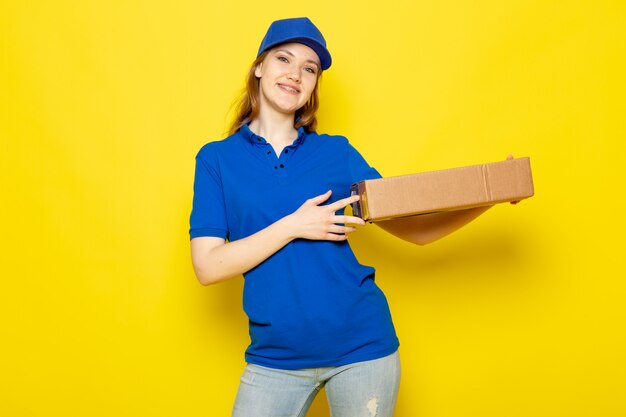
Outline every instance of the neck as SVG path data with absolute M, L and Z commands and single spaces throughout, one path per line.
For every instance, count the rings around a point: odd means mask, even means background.
M 294 128 L 294 113 L 288 114 L 275 112 L 269 113 L 262 110 L 260 115 L 251 122 L 249 127 L 252 132 L 262 137 L 268 142 L 274 145 L 279 145 L 286 146 L 292 144 L 297 136 L 297 129 Z

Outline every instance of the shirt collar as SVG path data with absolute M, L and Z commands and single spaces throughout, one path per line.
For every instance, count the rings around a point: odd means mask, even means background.
M 249 126 L 250 122 L 242 125 L 239 130 L 240 134 L 249 142 L 253 144 L 263 144 L 268 143 L 264 138 L 256 134 L 250 130 Z M 303 142 L 307 134 L 305 130 L 304 126 L 298 127 L 298 134 L 297 138 L 293 142 L 292 146 L 297 146 Z

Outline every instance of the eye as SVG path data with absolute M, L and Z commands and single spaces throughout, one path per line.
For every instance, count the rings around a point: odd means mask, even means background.
M 279 56 L 275 57 L 279 60 L 280 60 L 283 62 L 289 62 L 288 58 L 287 58 L 283 56 Z M 315 69 L 311 67 L 307 67 L 306 69 L 309 73 L 314 74 L 316 73 L 316 71 Z

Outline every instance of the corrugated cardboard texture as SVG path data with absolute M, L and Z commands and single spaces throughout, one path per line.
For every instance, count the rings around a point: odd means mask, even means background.
M 524 199 L 533 196 L 534 190 L 529 157 L 514 159 L 491 163 L 384 178 L 362 181 L 352 185 L 352 194 L 358 193 L 361 199 L 352 205 L 354 215 L 368 221 L 374 221 L 440 211 L 456 210 Z

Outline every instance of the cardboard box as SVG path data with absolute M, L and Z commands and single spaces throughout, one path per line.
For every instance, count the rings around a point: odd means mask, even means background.
M 498 162 L 441 170 L 398 176 L 362 181 L 352 185 L 351 194 L 360 194 L 360 200 L 352 204 L 352 210 L 354 215 L 370 222 L 435 212 L 457 210 L 525 199 L 533 196 L 534 191 L 529 158 L 525 157 Z

